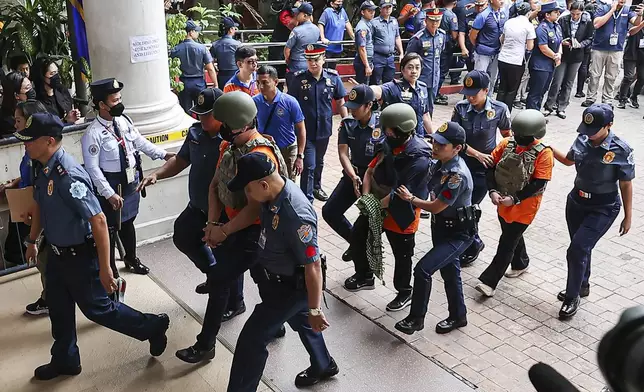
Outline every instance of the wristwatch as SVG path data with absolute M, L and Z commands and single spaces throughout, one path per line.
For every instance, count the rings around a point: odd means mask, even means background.
M 296 159 L 297 158 L 303 159 L 304 155 L 299 153 L 296 155 Z
M 322 313 L 322 312 L 321 308 L 313 308 L 309 309 L 309 315 L 316 317 L 321 315 Z

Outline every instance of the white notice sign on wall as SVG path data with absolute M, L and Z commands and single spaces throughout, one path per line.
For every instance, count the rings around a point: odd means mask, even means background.
M 130 37 L 130 43 L 131 63 L 137 63 L 153 61 L 159 59 L 161 54 L 161 41 L 158 35 L 149 35 L 147 36 L 136 36 Z

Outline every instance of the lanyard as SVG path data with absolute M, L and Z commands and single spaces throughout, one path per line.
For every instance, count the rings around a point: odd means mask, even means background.
M 117 142 L 123 149 L 124 151 L 128 151 L 123 137 L 119 137 L 111 128 L 108 124 L 103 124 L 99 119 L 99 123 L 103 126 L 105 130 L 113 136 Z M 114 125 L 114 121 L 117 121 L 114 118 L 113 123 Z
M 613 29 L 613 33 L 616 34 L 617 34 L 617 25 L 618 21 L 622 14 L 623 9 L 624 10 L 623 6 L 619 11 L 615 11 L 613 14 L 614 24 Z M 614 14 L 617 13 L 617 15 Z

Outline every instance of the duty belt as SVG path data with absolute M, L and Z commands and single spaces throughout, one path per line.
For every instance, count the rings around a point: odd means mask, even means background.
M 80 253 L 84 252 L 95 247 L 95 243 L 93 239 L 91 239 L 84 243 L 77 245 L 64 247 L 60 246 L 57 246 L 53 244 L 49 244 L 54 254 L 58 256 L 69 255 L 75 256 Z
M 374 53 L 382 56 L 387 57 L 394 55 L 394 53 L 393 52 L 387 53 L 378 52 L 374 52 Z
M 614 202 L 617 196 L 617 191 L 605 193 L 594 193 L 586 192 L 578 188 L 574 188 L 572 193 L 580 202 L 588 204 L 599 205 L 606 204 L 610 204 Z

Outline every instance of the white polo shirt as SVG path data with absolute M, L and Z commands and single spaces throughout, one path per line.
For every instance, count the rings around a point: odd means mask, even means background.
M 535 28 L 534 26 L 525 15 L 521 15 L 510 19 L 504 24 L 504 40 L 498 58 L 498 60 L 508 64 L 519 65 L 523 65 L 526 49 L 526 44 L 527 40 L 536 38 Z

